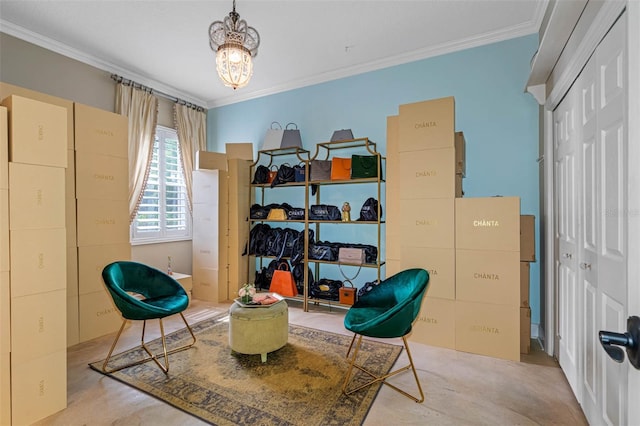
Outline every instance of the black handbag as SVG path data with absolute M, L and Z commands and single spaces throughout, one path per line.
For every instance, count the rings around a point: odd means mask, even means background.
M 263 184 L 268 183 L 269 170 L 268 167 L 267 167 L 263 165 L 259 165 L 256 169 L 252 183 L 253 184 Z
M 271 183 L 271 187 L 282 184 L 295 181 L 295 173 L 293 167 L 285 163 L 285 164 L 280 165 L 277 171 L 276 175 L 274 179 Z
M 304 294 L 304 272 L 305 264 L 301 262 L 294 266 L 292 272 L 295 283 L 299 294 Z M 308 268 L 308 280 L 309 284 L 308 288 L 314 283 L 314 279 L 312 271 L 310 267 L 306 267 Z
M 309 211 L 309 220 L 317 220 L 340 221 L 341 219 L 341 212 L 337 206 L 322 204 L 317 205 L 311 205 Z
M 382 208 L 376 199 L 370 196 L 363 204 L 360 211 L 359 221 L 378 221 L 378 208 L 380 211 L 380 215 L 382 218 Z
M 309 285 L 310 293 L 311 297 L 319 299 L 322 299 L 334 301 L 338 301 L 340 289 L 343 285 L 342 281 L 329 279 L 325 278 L 322 278 Z
M 308 258 L 316 260 L 332 261 L 337 261 L 338 247 L 333 243 L 319 241 L 313 244 L 309 244 L 309 249 Z

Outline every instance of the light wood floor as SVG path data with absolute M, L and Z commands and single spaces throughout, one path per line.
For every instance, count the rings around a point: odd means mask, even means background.
M 586 421 L 561 370 L 554 361 L 541 352 L 528 356 L 525 362 L 512 362 L 409 342 L 426 398 L 424 403 L 418 405 L 383 385 L 364 423 L 368 426 L 380 425 L 587 425 Z M 41 421 L 36 425 L 200 425 L 205 423 L 154 398 L 89 369 L 88 363 L 104 358 L 116 333 L 68 348 L 68 408 Z M 296 302 L 290 302 L 290 323 L 347 334 L 342 324 L 345 310 L 313 307 L 306 314 Z M 187 320 L 192 323 L 228 310 L 229 304 L 212 304 L 195 300 L 186 312 Z M 131 325 L 125 332 L 125 338 L 118 347 L 122 349 L 139 344 L 140 329 L 139 325 Z M 412 374 L 408 372 L 395 377 L 393 382 L 409 389 L 416 389 Z M 181 322 L 177 321 L 166 321 L 165 330 L 169 332 L 179 327 Z M 398 362 L 406 362 L 404 351 Z M 401 344 L 400 340 L 387 342 Z M 150 329 L 157 334 L 156 327 Z

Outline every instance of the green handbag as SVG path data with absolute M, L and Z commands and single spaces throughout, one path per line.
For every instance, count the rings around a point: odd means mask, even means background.
M 351 172 L 351 179 L 366 178 L 378 178 L 378 172 L 379 156 L 371 155 L 373 156 L 363 155 L 352 155 Z

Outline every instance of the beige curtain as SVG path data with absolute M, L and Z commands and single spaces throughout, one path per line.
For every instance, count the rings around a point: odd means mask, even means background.
M 116 87 L 116 113 L 127 116 L 129 120 L 129 201 L 130 223 L 134 219 L 143 196 L 143 192 L 150 168 L 158 114 L 158 99 L 148 90 L 139 89 L 132 86 L 119 83 Z
M 189 209 L 192 210 L 192 172 L 194 168 L 196 150 L 206 150 L 206 113 L 198 109 L 185 105 L 176 103 L 174 107 L 174 115 L 176 128 L 180 145 L 183 170 L 185 175 L 185 181 L 188 197 Z

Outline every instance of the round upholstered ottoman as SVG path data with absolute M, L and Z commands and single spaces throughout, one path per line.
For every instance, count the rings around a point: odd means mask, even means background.
M 283 300 L 267 307 L 243 307 L 235 303 L 230 307 L 229 318 L 229 344 L 232 351 L 244 354 L 260 354 L 262 362 L 266 362 L 268 353 L 279 349 L 286 345 L 288 338 L 288 304 Z

